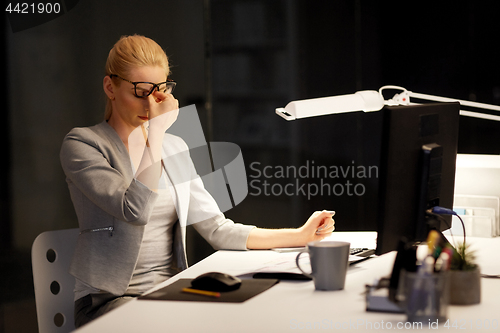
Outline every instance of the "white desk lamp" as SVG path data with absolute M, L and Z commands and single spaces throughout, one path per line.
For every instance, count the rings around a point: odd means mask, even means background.
M 356 111 L 363 111 L 367 112 L 381 110 L 384 106 L 384 100 L 382 95 L 376 91 L 359 91 L 354 94 L 337 96 L 294 101 L 287 104 L 285 108 L 277 108 L 276 113 L 287 120 L 293 120 L 308 117 Z
M 358 111 L 368 112 L 381 110 L 386 105 L 403 105 L 418 104 L 410 101 L 410 97 L 426 100 L 441 102 L 458 102 L 463 106 L 468 106 L 476 108 L 491 110 L 500 112 L 500 106 L 442 97 L 411 92 L 401 87 L 388 85 L 380 88 L 378 92 L 373 90 L 360 91 L 353 94 L 311 99 L 295 101 L 288 103 L 285 108 L 277 108 L 276 113 L 288 121 L 303 118 L 324 115 Z M 498 121 L 500 121 L 500 116 L 475 112 L 460 110 L 460 115 Z M 394 95 L 392 99 L 385 101 L 382 92 L 386 89 L 391 89 L 402 90 L 402 92 Z

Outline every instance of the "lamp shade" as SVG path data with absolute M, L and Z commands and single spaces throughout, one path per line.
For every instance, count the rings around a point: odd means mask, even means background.
M 368 112 L 381 110 L 384 106 L 384 100 L 382 96 L 379 92 L 370 90 L 360 91 L 353 94 L 319 98 L 296 101 L 293 101 L 287 104 L 285 108 L 277 108 L 276 113 L 287 120 L 292 120 L 309 117 L 340 113 L 358 111 Z

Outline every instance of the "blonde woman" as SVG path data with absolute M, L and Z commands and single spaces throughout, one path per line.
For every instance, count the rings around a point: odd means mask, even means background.
M 136 35 L 121 38 L 109 52 L 103 86 L 107 99 L 105 121 L 92 127 L 74 129 L 64 138 L 60 156 L 79 224 L 80 233 L 70 271 L 76 278 L 75 295 L 75 323 L 78 327 L 141 294 L 187 267 L 185 237 L 185 226 L 191 224 L 216 249 L 266 249 L 280 247 L 302 246 L 310 241 L 322 239 L 334 230 L 332 215 L 326 211 L 313 213 L 303 226 L 297 229 L 271 230 L 235 223 L 223 215 L 197 175 L 189 155 L 185 142 L 178 137 L 164 133 L 177 117 L 179 105 L 173 94 L 175 82 L 168 80 L 170 72 L 168 58 L 160 46 L 149 38 Z M 174 156 L 178 157 L 167 161 L 164 156 Z

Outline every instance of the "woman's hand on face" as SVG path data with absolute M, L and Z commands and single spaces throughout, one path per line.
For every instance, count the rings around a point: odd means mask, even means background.
M 152 103 L 150 111 L 150 119 L 168 112 L 178 109 L 179 105 L 178 100 L 174 98 L 173 94 L 167 94 L 156 90 L 152 93 L 152 97 L 155 103 Z
M 178 114 L 179 105 L 178 100 L 174 98 L 173 94 L 168 94 L 157 91 L 154 91 L 151 96 L 154 101 L 150 104 L 149 117 L 150 125 L 164 132 L 171 126 L 176 119 Z
M 304 244 L 307 244 L 308 242 L 320 240 L 326 237 L 332 233 L 335 229 L 335 222 L 332 217 L 333 217 L 334 213 L 326 211 L 315 211 L 309 218 L 303 226 L 298 229 L 300 234 L 304 241 Z

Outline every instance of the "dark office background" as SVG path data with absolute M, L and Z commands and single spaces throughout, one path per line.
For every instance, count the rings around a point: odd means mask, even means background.
M 438 2 L 404 2 L 361 0 L 308 1 L 304 0 L 163 0 L 138 2 L 83 0 L 65 2 L 66 13 L 46 22 L 15 22 L 3 16 L 4 35 L 2 40 L 3 122 L 0 132 L 4 155 L 0 168 L 0 206 L 2 213 L 0 228 L 0 332 L 37 332 L 29 248 L 36 236 L 44 231 L 77 227 L 77 223 L 58 156 L 62 138 L 72 127 L 92 125 L 101 121 L 105 102 L 101 86 L 104 64 L 108 51 L 120 36 L 137 33 L 151 37 L 163 46 L 171 61 L 173 77 L 178 83 L 176 95 L 182 105 L 196 104 L 207 141 L 230 141 L 241 146 L 249 178 L 257 173 L 248 166 L 301 166 L 314 161 L 319 165 L 327 155 L 336 166 L 360 165 L 371 152 L 360 152 L 361 142 L 370 140 L 368 119 L 361 113 L 288 122 L 275 115 L 274 110 L 293 100 L 353 93 L 359 90 L 376 90 L 387 84 L 399 85 L 415 92 L 499 105 L 500 97 L 499 2 L 468 1 L 451 5 Z M 361 221 L 365 210 L 341 214 L 345 198 L 332 196 L 329 207 L 300 195 L 258 195 L 250 188 L 250 193 L 242 203 L 225 214 L 232 219 L 265 227 L 295 227 L 300 225 L 314 209 L 336 209 L 338 230 L 363 230 L 373 227 Z M 500 122 L 461 117 L 459 152 L 500 154 Z M 189 257 L 192 264 L 212 252 L 207 245 L 189 230 Z

